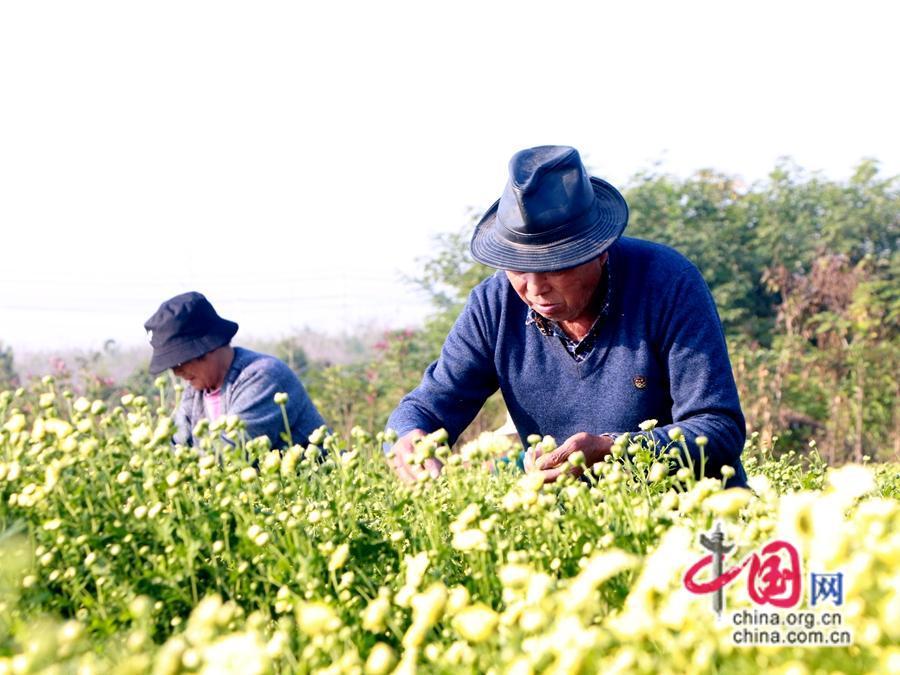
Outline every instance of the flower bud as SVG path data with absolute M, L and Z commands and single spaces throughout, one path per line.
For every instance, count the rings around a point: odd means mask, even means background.
M 391 671 L 396 662 L 396 657 L 392 648 L 384 642 L 377 642 L 373 647 L 365 663 L 364 672 L 367 675 L 385 675 Z
M 309 438 L 309 442 L 314 445 L 321 445 L 325 439 L 327 428 L 323 425 L 316 429 L 310 434 Z
M 658 462 L 654 462 L 651 468 L 648 476 L 648 480 L 653 483 L 661 481 L 668 473 L 668 468 L 665 464 Z
M 333 572 L 342 568 L 348 559 L 349 553 L 349 548 L 348 544 L 344 543 L 339 545 L 332 554 L 330 558 L 328 567 L 330 572 Z
M 452 624 L 459 635 L 471 643 L 477 643 L 485 641 L 492 635 L 499 617 L 491 608 L 479 603 L 462 609 L 454 618 Z

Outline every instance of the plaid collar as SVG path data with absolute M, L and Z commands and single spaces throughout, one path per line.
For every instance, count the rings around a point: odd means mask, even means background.
M 603 270 L 600 284 L 597 292 L 604 295 L 603 305 L 596 319 L 588 332 L 582 340 L 576 341 L 569 337 L 557 322 L 547 319 L 530 308 L 527 314 L 525 324 L 529 325 L 534 324 L 543 336 L 559 338 L 567 352 L 578 362 L 583 361 L 591 352 L 604 319 L 609 313 L 611 301 L 612 261 L 612 254 L 607 259 Z

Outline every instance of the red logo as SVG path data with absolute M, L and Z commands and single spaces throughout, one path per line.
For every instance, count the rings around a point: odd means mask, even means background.
M 751 553 L 741 563 L 726 570 L 724 566 L 725 557 L 734 549 L 734 545 L 725 543 L 720 523 L 709 536 L 700 534 L 700 544 L 712 553 L 703 557 L 686 571 L 683 582 L 687 590 L 696 594 L 713 593 L 713 610 L 720 615 L 724 607 L 724 587 L 738 577 L 745 567 L 749 566 L 748 581 L 748 592 L 752 601 L 759 605 L 769 604 L 781 608 L 792 608 L 798 604 L 802 591 L 800 558 L 796 548 L 789 542 L 782 540 L 774 540 L 764 545 L 760 551 Z M 700 582 L 697 577 L 711 564 L 713 569 L 709 579 Z

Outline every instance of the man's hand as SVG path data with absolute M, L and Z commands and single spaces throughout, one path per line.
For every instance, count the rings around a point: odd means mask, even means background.
M 434 479 L 440 475 L 443 465 L 439 460 L 432 458 L 424 460 L 424 468 L 417 465 L 413 460 L 415 453 L 415 441 L 427 435 L 423 430 L 415 429 L 397 440 L 392 448 L 393 458 L 388 461 L 400 479 L 409 484 L 418 482 L 421 475 L 430 474 Z
M 601 460 L 610 453 L 614 439 L 607 435 L 592 435 L 584 432 L 580 432 L 570 437 L 554 451 L 544 454 L 538 450 L 534 453 L 530 452 L 526 453 L 524 465 L 527 473 L 537 471 L 543 474 L 545 484 L 553 482 L 565 471 L 577 476 L 582 474 L 586 468 Z M 584 466 L 563 466 L 575 452 L 582 452 L 584 459 Z

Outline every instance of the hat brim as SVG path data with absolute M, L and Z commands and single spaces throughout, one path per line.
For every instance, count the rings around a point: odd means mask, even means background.
M 181 339 L 164 350 L 154 350 L 148 370 L 151 375 L 156 375 L 185 362 L 192 360 L 229 343 L 238 330 L 238 323 L 221 318 L 220 323 L 215 331 L 201 336 Z
M 503 227 L 497 220 L 498 200 L 484 215 L 476 226 L 470 245 L 470 251 L 476 261 L 497 269 L 524 272 L 542 272 L 562 270 L 580 265 L 602 254 L 621 236 L 628 223 L 629 211 L 624 198 L 615 187 L 599 178 L 589 177 L 595 196 L 596 219 L 593 226 L 581 231 L 577 236 L 541 245 L 517 243 L 504 238 L 502 234 Z

